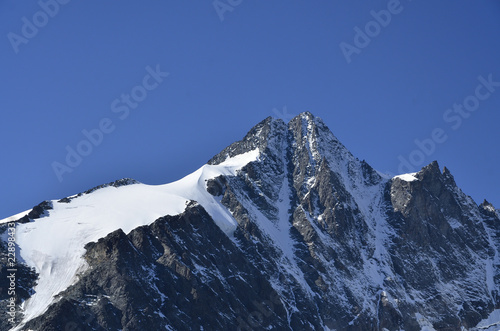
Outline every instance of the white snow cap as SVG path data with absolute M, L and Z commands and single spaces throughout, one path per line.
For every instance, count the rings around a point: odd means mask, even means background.
M 86 253 L 84 247 L 88 243 L 99 239 L 116 230 L 121 229 L 126 233 L 140 226 L 150 224 L 162 216 L 179 214 L 184 211 L 187 203 L 192 200 L 196 201 L 204 207 L 218 225 L 228 236 L 232 236 L 237 224 L 233 217 L 220 203 L 217 199 L 206 191 L 206 181 L 221 175 L 233 176 L 245 165 L 258 159 L 260 150 L 256 149 L 227 159 L 219 165 L 205 165 L 193 173 L 171 184 L 157 185 L 136 184 L 118 187 L 108 186 L 80 196 L 75 196 L 67 203 L 53 200 L 53 209 L 47 211 L 48 215 L 28 223 L 16 225 L 16 242 L 19 248 L 16 256 L 29 266 L 34 267 L 39 275 L 34 295 L 23 304 L 25 322 L 42 314 L 54 300 L 54 296 L 64 290 L 76 281 L 76 275 L 88 268 L 82 256 Z M 30 211 L 26 211 L 0 221 L 4 223 L 19 219 Z M 21 325 L 14 330 L 20 329 Z

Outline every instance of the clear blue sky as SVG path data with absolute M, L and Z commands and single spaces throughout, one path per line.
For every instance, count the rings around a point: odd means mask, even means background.
M 280 1 L 220 0 L 217 12 L 212 1 L 64 1 L 55 8 L 54 1 L 44 0 L 46 14 L 39 3 L 5 0 L 0 2 L 0 110 L 1 163 L 0 218 L 28 209 L 45 199 L 58 199 L 122 177 L 131 177 L 148 184 L 160 184 L 174 181 L 195 170 L 226 146 L 242 137 L 256 123 L 268 116 L 285 117 L 308 111 L 322 118 L 338 138 L 358 157 L 382 172 L 398 173 L 402 156 L 406 161 L 412 156 L 415 171 L 434 160 L 450 169 L 460 187 L 480 204 L 485 197 L 500 208 L 500 157 L 499 152 L 500 86 L 479 87 L 478 76 L 500 83 L 500 3 L 494 0 L 474 1 L 313 1 Z M 69 172 L 64 172 L 59 180 L 53 168 L 54 161 L 66 165 L 67 146 L 89 153 L 82 130 L 93 131 L 104 120 L 103 140 Z M 153 72 L 157 66 L 169 76 L 149 77 L 147 67 Z M 434 152 L 427 141 L 435 129 L 435 145 Z M 453 109 L 454 104 L 461 106 L 465 99 L 469 110 Z M 133 91 L 138 102 L 125 99 Z M 428 143 L 418 148 L 415 139 Z M 377 24 L 371 10 L 379 15 Z

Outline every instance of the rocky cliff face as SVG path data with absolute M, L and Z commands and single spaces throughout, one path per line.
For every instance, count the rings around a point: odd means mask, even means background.
M 220 230 L 202 207 L 193 201 L 182 215 L 162 217 L 150 225 L 137 228 L 127 235 L 120 229 L 94 243 L 88 243 L 85 258 L 91 267 L 76 284 L 60 294 L 61 300 L 49 308 L 45 314 L 29 322 L 25 327 L 37 330 L 63 330 L 68 327 L 85 330 L 148 330 L 171 329 L 175 330 L 206 329 L 236 329 L 241 320 L 233 317 L 250 315 L 258 307 L 263 312 L 261 321 L 279 329 L 287 326 L 286 312 L 277 294 L 266 277 L 238 247 Z
M 471 328 L 498 308 L 500 223 L 498 211 L 486 201 L 479 206 L 459 189 L 448 169 L 442 170 L 435 161 L 415 174 L 385 179 L 365 162 L 357 159 L 342 145 L 319 118 L 304 112 L 288 123 L 268 118 L 257 125 L 240 141 L 232 144 L 208 162 L 212 165 L 222 164 L 227 159 L 258 149 L 258 159 L 247 164 L 234 175 L 222 175 L 206 180 L 204 187 L 238 221 L 234 233 L 223 232 L 212 217 L 201 205 L 192 200 L 182 214 L 162 217 L 127 234 L 118 230 L 86 246 L 85 259 L 89 267 L 80 275 L 78 281 L 59 295 L 59 299 L 41 315 L 27 322 L 21 330 L 142 330 L 146 329 L 193 330 L 417 330 L 423 329 L 458 330 Z

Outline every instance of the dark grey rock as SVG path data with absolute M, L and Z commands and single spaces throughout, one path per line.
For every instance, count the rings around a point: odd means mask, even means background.
M 62 199 L 58 200 L 58 202 L 63 203 L 68 203 L 72 201 L 74 199 L 82 196 L 86 194 L 89 194 L 97 190 L 107 187 L 113 187 L 117 188 L 123 186 L 131 185 L 135 184 L 139 184 L 140 182 L 130 178 L 125 178 L 117 180 L 116 181 L 104 184 L 94 187 L 86 191 L 77 194 L 77 195 L 70 197 L 66 197 Z
M 209 164 L 220 164 L 229 157 L 257 149 L 260 153 L 258 160 L 249 163 L 233 176 L 222 176 L 206 181 L 206 190 L 231 212 L 238 225 L 232 237 L 223 233 L 204 209 L 194 201 L 190 203 L 182 215 L 161 217 L 150 225 L 137 228 L 127 234 L 118 230 L 86 246 L 85 258 L 90 268 L 80 275 L 78 282 L 59 295 L 60 299 L 42 315 L 28 322 L 24 329 L 63 330 L 69 326 L 85 330 L 128 330 L 163 329 L 167 326 L 175 330 L 319 330 L 325 327 L 337 330 L 420 330 L 419 317 L 424 318 L 437 330 L 457 330 L 472 328 L 495 308 L 499 308 L 500 269 L 496 258 L 500 245 L 500 221 L 498 211 L 486 201 L 479 206 L 459 189 L 450 171 L 433 162 L 415 174 L 416 180 L 384 179 L 366 162 L 356 159 L 333 135 L 323 122 L 309 113 L 302 113 L 288 123 L 268 118 L 257 125 L 240 141 L 232 144 L 210 160 Z M 128 180 L 91 189 L 83 194 L 89 194 L 102 187 L 134 184 Z
M 46 216 L 46 211 L 49 210 L 53 209 L 53 205 L 51 201 L 43 201 L 32 209 L 29 213 L 18 220 L 15 222 L 23 223 L 27 223 L 34 219 L 37 219 Z

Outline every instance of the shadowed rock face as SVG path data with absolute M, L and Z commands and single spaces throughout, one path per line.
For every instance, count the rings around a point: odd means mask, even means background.
M 13 296 L 11 292 L 13 288 L 15 292 L 15 301 L 18 306 L 20 304 L 33 294 L 32 288 L 36 285 L 36 281 L 38 276 L 34 269 L 28 267 L 20 261 L 12 262 L 12 255 L 9 255 L 8 246 L 5 242 L 0 241 L 0 308 L 2 312 L 0 315 L 0 330 L 8 330 L 12 325 L 9 319 L 14 316 L 6 313 L 10 311 L 9 301 Z M 8 225 L 2 225 L 0 228 L 0 236 L 5 234 L 8 230 Z M 19 321 L 22 316 L 19 311 L 19 309 L 16 309 L 15 320 Z M 15 279 L 10 278 L 12 269 L 15 270 Z M 15 281 L 15 286 L 11 286 L 11 280 Z
M 256 322 L 241 319 L 253 314 L 257 320 L 274 328 L 284 328 L 287 324 L 286 312 L 276 293 L 267 279 L 227 236 L 219 229 L 201 206 L 193 202 L 182 215 L 162 217 L 149 226 L 139 227 L 127 235 L 119 229 L 96 243 L 88 243 L 85 257 L 91 268 L 81 276 L 78 282 L 60 295 L 62 299 L 50 308 L 44 315 L 30 322 L 26 327 L 38 330 L 63 330 L 69 325 L 77 326 L 83 330 L 101 329 L 106 330 L 159 330 L 168 325 L 175 330 L 192 329 L 236 329 L 238 325 L 245 326 Z
M 87 244 L 85 258 L 89 266 L 76 283 L 61 294 L 60 299 L 42 315 L 28 323 L 23 329 L 46 330 L 250 330 L 316 330 L 328 328 L 338 330 L 420 330 L 422 324 L 432 325 L 437 330 L 458 330 L 474 326 L 500 304 L 498 297 L 499 281 L 497 253 L 500 241 L 500 221 L 497 211 L 486 201 L 479 206 L 459 189 L 448 169 L 440 170 L 436 161 L 425 167 L 410 182 L 400 178 L 384 179 L 364 161 L 357 160 L 335 137 L 321 120 L 305 112 L 287 123 L 269 118 L 256 125 L 241 141 L 232 144 L 210 160 L 209 164 L 221 164 L 225 159 L 259 148 L 259 159 L 246 165 L 234 176 L 220 176 L 206 182 L 207 191 L 218 198 L 238 222 L 237 230 L 229 236 L 221 231 L 209 214 L 195 202 L 190 203 L 182 215 L 161 217 L 150 225 L 140 227 L 127 234 L 118 230 L 96 242 Z

